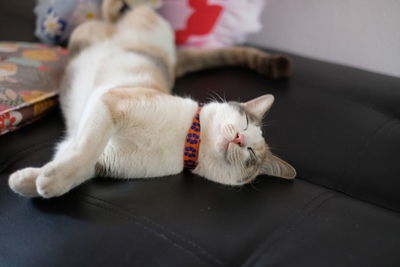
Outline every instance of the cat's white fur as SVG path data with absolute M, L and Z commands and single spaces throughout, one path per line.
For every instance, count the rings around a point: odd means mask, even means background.
M 40 196 L 47 198 L 61 195 L 88 179 L 101 173 L 118 178 L 143 178 L 176 174 L 183 170 L 183 150 L 186 135 L 198 106 L 192 99 L 179 97 L 168 94 L 172 86 L 151 71 L 131 72 L 133 66 L 153 70 L 158 67 L 153 58 L 125 48 L 126 43 L 141 47 L 154 47 L 166 54 L 165 61 L 174 68 L 176 61 L 173 30 L 160 16 L 152 27 L 142 27 L 129 24 L 129 17 L 139 16 L 140 12 L 134 11 L 127 14 L 123 20 L 117 24 L 115 34 L 109 38 L 94 43 L 74 57 L 68 65 L 62 86 L 61 103 L 67 127 L 66 138 L 59 145 L 52 161 L 40 168 L 27 168 L 17 171 L 10 176 L 9 185 L 16 192 L 25 196 Z M 225 184 L 236 185 L 247 183 L 261 173 L 265 173 L 286 178 L 293 178 L 296 172 L 289 164 L 272 155 L 266 145 L 256 121 L 247 122 L 246 114 L 234 105 L 227 103 L 211 103 L 204 106 L 200 114 L 201 126 L 201 141 L 198 166 L 193 172 L 213 181 Z M 270 95 L 266 95 L 238 106 L 259 120 L 272 104 L 274 98 Z M 252 156 L 248 147 L 253 147 L 258 156 L 254 166 L 244 166 L 246 161 Z M 246 146 L 241 146 L 232 142 L 239 132 L 246 138 Z M 151 9 L 137 8 L 148 15 Z M 157 78 L 156 84 L 158 88 L 151 88 Z

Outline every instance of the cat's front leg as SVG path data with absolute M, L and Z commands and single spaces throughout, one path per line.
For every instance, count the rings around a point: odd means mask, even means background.
M 14 192 L 27 197 L 35 197 L 40 196 L 37 190 L 36 182 L 39 176 L 43 174 L 44 168 L 38 168 L 29 167 L 16 171 L 11 174 L 8 182 L 10 187 Z M 66 154 L 66 149 L 69 145 L 71 143 L 69 139 L 65 139 L 65 140 L 61 142 L 58 146 L 57 151 L 53 159 L 63 158 L 61 157 Z
M 23 196 L 30 197 L 34 197 L 41 196 L 47 198 L 59 196 L 69 191 L 70 189 L 86 180 L 94 175 L 94 168 L 90 158 L 83 154 L 79 153 L 72 154 L 64 151 L 58 151 L 63 153 L 61 157 L 59 152 L 54 160 L 48 163 L 41 168 L 33 168 L 29 167 L 24 169 L 19 170 L 10 175 L 9 182 L 10 188 L 15 192 Z
M 94 167 L 87 155 L 78 152 L 77 154 L 72 156 L 68 155 L 48 163 L 43 167 L 41 169 L 39 176 L 37 177 L 36 184 L 37 194 L 45 198 L 49 198 L 63 195 L 74 187 L 91 178 L 94 174 Z

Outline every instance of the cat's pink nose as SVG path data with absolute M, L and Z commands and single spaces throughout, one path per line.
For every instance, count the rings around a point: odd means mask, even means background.
M 245 136 L 243 134 L 239 133 L 237 133 L 236 136 L 231 142 L 237 144 L 242 147 L 245 146 Z

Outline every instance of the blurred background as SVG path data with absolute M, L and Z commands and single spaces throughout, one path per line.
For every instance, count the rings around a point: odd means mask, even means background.
M 353 0 L 349 1 L 337 0 L 269 0 L 262 14 L 262 22 L 263 28 L 261 32 L 249 36 L 249 43 L 261 46 L 289 52 L 313 58 L 351 66 L 379 73 L 400 77 L 400 0 Z
M 312 58 L 355 67 L 392 76 L 400 77 L 400 0 L 265 0 L 267 3 L 261 17 L 263 27 L 260 32 L 249 36 L 248 43 L 264 47 L 288 52 Z M 37 41 L 33 35 L 35 28 L 35 19 L 32 12 L 37 1 L 31 0 L 16 0 L 12 1 L 0 0 L 0 8 L 4 15 L 0 17 L 0 40 L 14 40 Z M 17 31 L 13 30 L 14 27 L 20 29 Z

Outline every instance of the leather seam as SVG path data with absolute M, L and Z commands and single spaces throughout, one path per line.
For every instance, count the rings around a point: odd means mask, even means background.
M 81 199 L 86 203 L 97 207 L 112 213 L 118 216 L 123 219 L 127 219 L 133 222 L 145 230 L 166 241 L 167 241 L 187 254 L 193 256 L 205 264 L 211 260 L 214 264 L 212 265 L 224 266 L 224 263 L 192 241 L 186 239 L 174 232 L 152 221 L 151 219 L 144 216 L 136 215 L 129 211 L 121 207 L 114 204 L 92 196 L 85 194 L 86 195 L 81 195 Z M 191 246 L 195 249 L 197 253 L 195 253 L 189 249 L 177 243 L 165 234 L 167 233 L 174 236 L 178 239 Z M 198 254 L 205 255 L 208 260 L 209 261 L 205 261 L 203 257 L 199 256 Z M 145 220 L 145 222 L 137 220 L 141 218 Z M 154 229 L 156 228 L 154 227 L 161 228 L 162 231 Z M 152 223 L 153 227 L 149 225 Z M 100 203 L 93 203 L 98 202 Z
M 254 256 L 255 257 L 250 256 L 249 260 L 248 260 L 241 266 L 255 266 L 264 255 L 266 255 L 271 247 L 278 242 L 282 240 L 295 229 L 295 227 L 301 223 L 308 215 L 313 214 L 317 210 L 324 204 L 331 199 L 338 195 L 332 191 L 324 191 L 314 196 L 311 200 L 306 203 L 299 213 L 298 217 L 294 218 L 290 223 L 288 223 L 283 227 L 272 233 L 271 235 L 278 235 L 266 244 L 265 242 L 261 243 L 256 250 L 263 250 Z M 317 203 L 316 206 L 310 207 L 313 203 Z
M 386 121 L 383 125 L 378 127 L 371 136 L 369 136 L 362 147 L 357 153 L 355 158 L 353 160 L 349 167 L 344 171 L 339 180 L 340 180 L 345 177 L 349 173 L 349 169 L 353 169 L 356 164 L 357 166 L 357 164 L 364 154 L 365 155 L 368 150 L 368 148 L 374 139 L 375 139 L 383 133 L 384 133 L 391 130 L 395 124 L 399 123 L 398 120 L 393 119 L 389 119 L 391 120 Z M 387 126 L 391 125 L 390 126 L 390 127 Z

